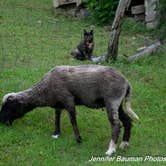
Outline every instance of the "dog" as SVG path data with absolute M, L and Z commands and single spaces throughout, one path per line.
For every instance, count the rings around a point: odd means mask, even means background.
M 71 54 L 75 59 L 82 60 L 87 60 L 85 59 L 91 60 L 92 55 L 94 47 L 94 33 L 92 29 L 90 32 L 87 32 L 84 28 L 83 34 L 84 32 L 84 37 L 83 39 L 78 45 L 75 50 L 71 52 Z

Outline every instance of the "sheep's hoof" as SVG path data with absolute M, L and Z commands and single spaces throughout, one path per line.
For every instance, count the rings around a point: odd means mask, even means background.
M 56 135 L 52 135 L 52 138 L 56 139 L 61 135 L 58 134 L 54 134 Z
M 78 138 L 76 138 L 77 143 L 81 143 L 82 141 L 82 140 L 81 136 L 78 136 Z
M 106 155 L 110 156 L 117 151 L 116 150 L 115 148 L 111 148 L 107 150 Z
M 128 147 L 129 146 L 129 142 L 125 141 L 122 141 L 119 147 L 120 149 L 124 149 Z

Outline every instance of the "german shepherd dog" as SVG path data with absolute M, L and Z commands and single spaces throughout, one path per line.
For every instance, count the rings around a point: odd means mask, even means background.
M 87 32 L 84 28 L 83 34 L 84 32 L 84 37 L 82 41 L 79 44 L 74 51 L 71 52 L 71 55 L 75 58 L 79 60 L 84 60 L 89 59 L 90 61 L 92 56 L 94 45 L 93 34 L 93 30 L 92 30 L 89 32 Z

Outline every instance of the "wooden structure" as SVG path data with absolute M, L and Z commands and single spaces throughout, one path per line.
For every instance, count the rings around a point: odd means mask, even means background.
M 132 0 L 133 4 L 131 2 L 131 12 L 134 17 L 136 21 L 144 21 L 146 25 L 147 28 L 150 29 L 156 28 L 158 22 L 157 19 L 157 5 L 159 2 L 159 0 L 142 0 L 136 1 L 138 0 Z
M 58 8 L 58 7 L 63 5 L 74 4 L 75 2 L 76 6 L 79 6 L 81 4 L 82 0 L 53 0 L 53 6 L 54 8 Z
M 146 27 L 149 29 L 151 29 L 156 28 L 158 23 L 157 18 L 158 13 L 157 12 L 157 3 L 159 3 L 159 0 L 130 0 L 130 7 L 131 13 L 134 17 L 136 21 L 144 21 L 146 23 Z M 81 5 L 83 0 L 53 0 L 53 7 L 56 8 L 60 7 L 61 6 L 72 4 L 76 4 L 77 7 Z M 119 3 L 120 5 L 120 2 Z
M 145 9 L 144 5 L 138 5 L 136 6 L 132 6 L 131 9 L 132 15 L 134 15 L 135 20 L 138 21 L 144 21 L 145 19 Z

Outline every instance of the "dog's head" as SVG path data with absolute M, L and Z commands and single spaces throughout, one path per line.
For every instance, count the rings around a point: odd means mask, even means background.
M 25 114 L 24 106 L 22 102 L 18 100 L 16 93 L 11 93 L 9 94 L 8 94 L 3 97 L 2 106 L 0 113 L 0 122 L 5 124 L 7 125 L 11 125 L 14 120 L 21 117 Z
M 89 32 L 87 32 L 84 28 L 84 42 L 88 45 L 93 43 L 93 30 L 92 30 Z

